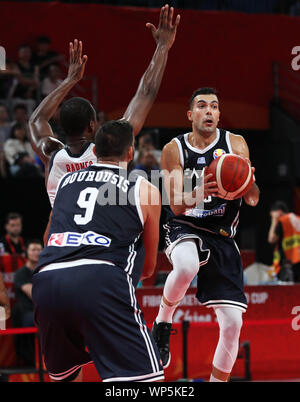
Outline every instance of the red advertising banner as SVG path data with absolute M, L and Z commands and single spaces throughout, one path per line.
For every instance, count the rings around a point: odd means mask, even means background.
M 243 316 L 244 324 L 241 332 L 240 343 L 249 342 L 250 348 L 250 368 L 252 379 L 257 380 L 266 380 L 300 378 L 300 285 L 284 285 L 282 286 L 246 286 L 245 291 L 248 302 L 247 312 Z M 213 309 L 200 306 L 195 296 L 196 288 L 190 288 L 174 315 L 174 327 L 178 331 L 177 335 L 171 336 L 170 342 L 172 359 L 170 365 L 165 372 L 167 381 L 173 381 L 183 377 L 183 354 L 182 321 L 186 320 L 190 322 L 187 339 L 187 370 L 189 378 L 208 380 L 214 353 L 218 340 L 218 327 Z M 148 325 L 150 328 L 157 314 L 162 293 L 162 288 L 137 289 L 138 299 Z M 244 373 L 244 364 L 238 359 L 235 365 L 232 376 L 243 377 Z

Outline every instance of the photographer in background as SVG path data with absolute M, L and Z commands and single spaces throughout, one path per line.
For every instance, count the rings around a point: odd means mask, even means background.
M 289 209 L 283 201 L 276 201 L 271 207 L 270 212 L 271 220 L 271 224 L 268 235 L 268 242 L 275 245 L 273 264 L 273 268 L 278 279 L 284 282 L 300 282 L 300 217 L 294 213 L 289 211 Z

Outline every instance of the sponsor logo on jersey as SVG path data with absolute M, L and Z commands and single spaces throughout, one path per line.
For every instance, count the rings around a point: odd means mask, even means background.
M 202 156 L 197 159 L 197 164 L 206 164 L 206 160 L 204 156 Z
M 226 154 L 226 151 L 222 149 L 215 149 L 213 152 L 213 158 L 215 159 L 223 155 L 224 154 Z
M 46 246 L 64 247 L 68 246 L 73 247 L 77 247 L 82 245 L 86 245 L 99 246 L 109 247 L 111 243 L 111 239 L 103 235 L 96 233 L 92 231 L 87 232 L 83 233 L 70 232 L 58 233 L 51 234 L 51 235 Z
M 220 229 L 219 232 L 222 236 L 227 237 L 229 237 L 231 235 L 223 229 Z
M 224 216 L 226 205 L 227 204 L 222 204 L 216 208 L 209 210 L 195 208 L 188 210 L 184 213 L 186 216 L 190 216 L 198 218 L 205 218 L 211 216 Z

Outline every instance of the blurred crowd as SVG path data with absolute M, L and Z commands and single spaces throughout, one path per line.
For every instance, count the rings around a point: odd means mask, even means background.
M 32 150 L 28 137 L 28 120 L 32 112 L 39 102 L 61 83 L 62 68 L 65 64 L 64 57 L 51 49 L 51 40 L 46 36 L 40 36 L 37 40 L 34 48 L 26 44 L 21 44 L 18 49 L 16 60 L 6 59 L 6 70 L 0 70 L 0 176 L 4 178 L 11 177 L 38 177 L 43 175 L 43 166 Z

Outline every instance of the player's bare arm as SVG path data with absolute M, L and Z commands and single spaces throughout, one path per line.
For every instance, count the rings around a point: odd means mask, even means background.
M 29 128 L 31 145 L 44 164 L 47 166 L 52 153 L 65 145 L 56 139 L 50 126 L 49 121 L 53 116 L 59 106 L 65 97 L 69 92 L 83 76 L 87 59 L 86 55 L 82 56 L 82 42 L 75 39 L 74 42 L 69 44 L 69 61 L 70 59 L 68 74 L 65 80 L 41 102 L 32 114 L 29 121 Z
M 173 24 L 173 19 L 174 9 L 167 5 L 161 8 L 158 27 L 156 28 L 152 23 L 147 23 L 146 25 L 151 31 L 157 45 L 151 61 L 147 69 L 141 79 L 136 93 L 126 110 L 123 118 L 129 121 L 133 128 L 134 135 L 138 134 L 143 126 L 146 118 L 153 104 L 158 92 L 166 66 L 168 57 L 168 53 L 174 42 L 178 25 L 181 17 L 178 14 Z
M 145 248 L 145 260 L 141 280 L 145 279 L 152 276 L 156 267 L 159 238 L 159 226 L 161 210 L 161 199 L 159 190 L 153 185 L 146 180 L 142 179 L 140 187 L 140 200 L 144 221 L 143 239 Z
M 0 306 L 4 307 L 5 311 L 5 317 L 6 319 L 10 318 L 11 314 L 11 310 L 10 305 L 8 294 L 6 289 L 5 286 L 2 274 L 0 272 Z
M 233 152 L 234 153 L 243 157 L 249 160 L 250 161 L 249 149 L 247 144 L 245 140 L 242 136 L 230 133 L 230 140 Z M 255 182 L 255 175 L 254 177 L 255 168 L 252 167 L 253 173 L 254 181 L 252 185 L 249 190 L 243 197 L 246 203 L 251 206 L 255 206 L 258 204 L 259 200 L 260 191 L 256 183 Z
M 218 190 L 217 184 L 215 181 L 211 181 L 212 174 L 206 174 L 205 169 L 202 185 L 189 192 L 184 192 L 184 173 L 180 161 L 179 151 L 176 142 L 173 140 L 163 148 L 161 159 L 161 166 L 164 178 L 164 185 L 169 201 L 171 209 L 175 215 L 183 214 L 186 210 L 194 207 L 209 196 L 215 196 Z

